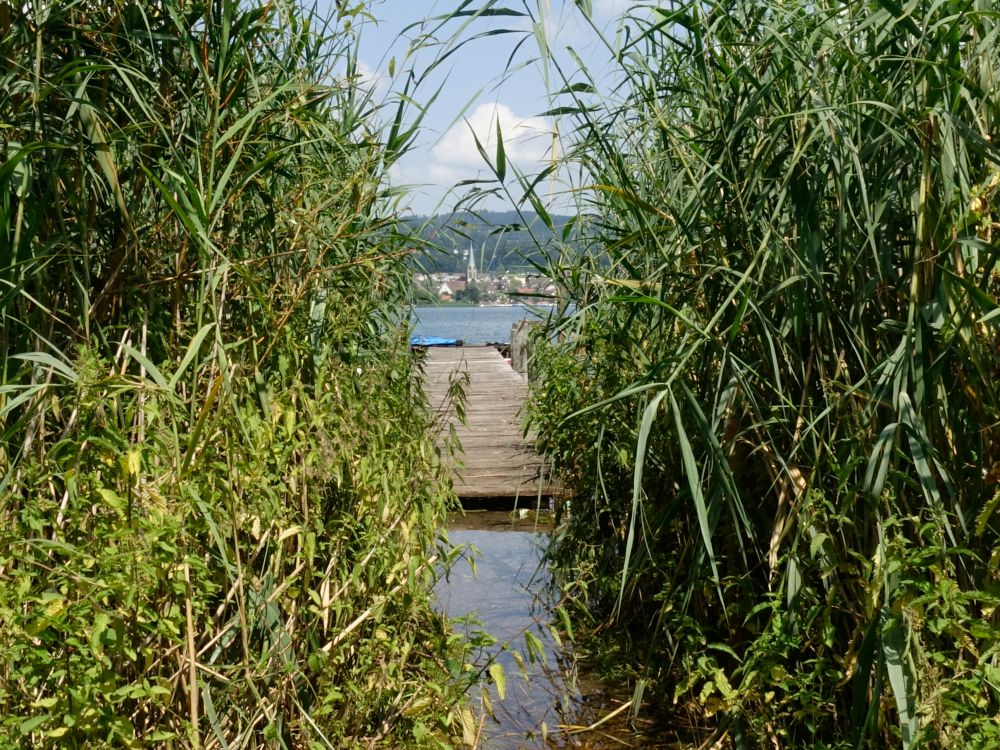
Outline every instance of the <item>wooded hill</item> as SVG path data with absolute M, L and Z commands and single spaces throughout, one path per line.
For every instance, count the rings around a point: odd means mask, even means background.
M 400 228 L 401 232 L 418 237 L 423 251 L 413 256 L 414 265 L 431 272 L 463 272 L 467 265 L 467 253 L 470 247 L 474 248 L 477 268 L 488 271 L 492 266 L 498 273 L 519 269 L 530 269 L 534 263 L 544 267 L 550 261 L 558 258 L 560 245 L 572 241 L 576 234 L 576 217 L 553 214 L 549 216 L 551 227 L 534 212 L 520 213 L 513 211 L 498 211 L 458 212 L 407 219 Z

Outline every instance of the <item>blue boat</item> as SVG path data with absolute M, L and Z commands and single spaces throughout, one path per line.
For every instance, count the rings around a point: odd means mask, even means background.
M 429 347 L 447 347 L 462 346 L 462 339 L 435 337 L 437 336 L 421 336 L 415 335 L 410 337 L 410 346 Z

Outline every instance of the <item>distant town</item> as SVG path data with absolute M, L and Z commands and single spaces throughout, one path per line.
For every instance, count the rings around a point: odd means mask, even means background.
M 486 270 L 477 269 L 474 253 L 471 248 L 466 252 L 467 262 L 465 273 L 436 273 L 414 272 L 413 277 L 414 298 L 417 303 L 457 303 L 477 305 L 506 305 L 522 302 L 532 304 L 551 303 L 556 297 L 556 286 L 550 278 L 540 274 L 510 272 L 498 274 L 494 265 Z

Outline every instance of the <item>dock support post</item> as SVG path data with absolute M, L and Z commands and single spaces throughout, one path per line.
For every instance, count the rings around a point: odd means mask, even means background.
M 525 319 L 518 321 L 512 326 L 511 337 L 511 366 L 517 372 L 527 377 L 529 361 L 531 354 L 531 332 L 539 325 L 539 321 Z

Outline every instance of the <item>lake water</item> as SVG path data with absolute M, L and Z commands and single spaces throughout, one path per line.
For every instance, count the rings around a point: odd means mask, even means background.
M 547 315 L 550 308 L 533 308 L 518 305 L 514 306 L 477 306 L 473 307 L 451 306 L 416 306 L 413 311 L 413 334 L 420 336 L 432 336 L 461 339 L 467 344 L 480 344 L 501 342 L 509 343 L 511 339 L 511 328 L 517 322 L 526 318 L 539 320 L 541 315 Z
M 594 750 L 629 747 L 656 748 L 672 747 L 675 738 L 641 717 L 629 727 L 627 706 L 632 694 L 608 687 L 581 665 L 569 643 L 554 636 L 550 626 L 554 624 L 551 577 L 541 561 L 547 538 L 545 523 L 536 527 L 534 520 L 514 520 L 506 512 L 477 512 L 455 517 L 449 525 L 449 539 L 455 545 L 469 545 L 468 555 L 475 556 L 475 570 L 461 560 L 447 579 L 440 580 L 435 592 L 439 607 L 451 617 L 475 616 L 479 626 L 458 620 L 457 627 L 485 629 L 498 643 L 480 658 L 479 667 L 485 667 L 492 659 L 503 666 L 506 677 L 506 696 L 502 701 L 493 685 L 488 686 L 492 715 L 486 713 L 477 694 L 472 699 L 482 713 L 483 733 L 477 747 L 483 750 L 519 750 L 523 748 L 586 748 Z M 601 721 L 617 709 L 622 709 L 608 721 Z M 599 729 L 582 731 L 600 721 Z M 645 708 L 638 716 L 649 714 Z

